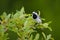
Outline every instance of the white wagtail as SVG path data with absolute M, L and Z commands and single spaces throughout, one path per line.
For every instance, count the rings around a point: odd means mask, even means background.
M 41 18 L 39 16 L 36 12 L 32 12 L 32 16 L 35 21 L 36 19 L 36 22 L 41 24 L 42 22 Z

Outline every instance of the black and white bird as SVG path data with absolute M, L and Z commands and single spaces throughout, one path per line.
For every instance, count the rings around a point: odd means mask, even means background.
M 32 12 L 32 16 L 35 21 L 36 19 L 36 22 L 41 24 L 42 22 L 41 18 L 39 16 L 36 12 Z

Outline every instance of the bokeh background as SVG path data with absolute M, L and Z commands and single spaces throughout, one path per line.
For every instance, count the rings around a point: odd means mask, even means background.
M 26 13 L 32 13 L 32 11 L 35 11 L 40 10 L 41 12 L 41 17 L 45 18 L 47 22 L 48 21 L 52 21 L 52 23 L 50 24 L 53 30 L 52 32 L 51 32 L 55 40 L 60 40 L 60 7 L 59 9 L 60 5 L 60 1 L 59 3 L 60 0 L 0 0 L 0 16 L 3 12 L 7 12 L 7 15 L 9 13 L 16 12 L 16 10 L 20 10 L 22 6 L 24 6 Z

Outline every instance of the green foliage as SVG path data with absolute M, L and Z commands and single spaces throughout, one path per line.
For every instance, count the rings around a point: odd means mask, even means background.
M 14 35 L 15 32 L 18 37 L 17 36 L 15 40 L 39 40 L 40 36 L 41 35 L 42 35 L 42 39 L 40 40 L 51 40 L 49 39 L 53 40 L 55 39 L 53 39 L 51 34 L 47 35 L 43 32 L 39 32 L 36 30 L 40 29 L 38 30 L 43 30 L 47 29 L 51 31 L 53 30 L 49 27 L 49 25 L 51 22 L 52 21 L 40 24 L 37 23 L 36 25 L 36 23 L 32 17 L 32 14 L 26 14 L 24 10 L 24 7 L 22 7 L 20 11 L 18 11 L 14 14 L 8 14 L 8 15 L 4 12 L 0 17 L 1 18 L 0 23 L 1 23 L 0 26 L 0 40 L 10 40 L 8 39 L 14 40 L 10 38 L 12 37 L 14 37 L 11 35 L 11 37 L 7 36 L 11 34 L 8 33 L 11 33 L 8 31 L 12 31 L 12 35 L 13 34 Z M 45 21 L 45 19 L 44 18 L 40 19 Z M 40 16 L 40 12 L 39 10 L 39 14 Z M 34 34 L 35 32 L 35 36 Z M 40 35 L 40 33 L 41 33 L 41 34 Z M 14 33 L 13 33 L 13 32 L 14 32 Z

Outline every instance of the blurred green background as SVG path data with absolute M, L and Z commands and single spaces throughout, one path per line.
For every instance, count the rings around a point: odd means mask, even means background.
M 26 13 L 32 13 L 32 11 L 35 11 L 40 10 L 41 12 L 41 17 L 45 18 L 47 20 L 45 21 L 50 21 L 51 20 L 52 21 L 51 26 L 53 30 L 53 32 L 52 33 L 55 40 L 60 40 L 60 30 L 59 32 L 60 28 L 60 10 L 59 6 L 60 8 L 60 4 L 59 0 L 0 0 L 0 15 L 4 12 L 11 13 L 17 11 L 15 10 L 20 10 L 22 6 L 24 6 Z

